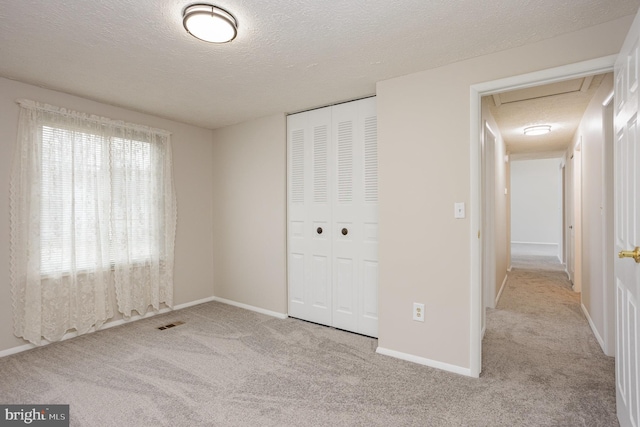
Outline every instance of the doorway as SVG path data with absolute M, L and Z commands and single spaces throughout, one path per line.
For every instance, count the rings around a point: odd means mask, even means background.
M 481 97 L 507 91 L 532 87 L 590 75 L 607 73 L 612 71 L 616 56 L 612 56 L 514 77 L 475 85 L 471 86 L 471 127 L 472 131 L 471 150 L 472 204 L 481 207 L 485 191 L 482 184 L 482 142 L 483 130 L 481 112 Z M 472 376 L 479 376 L 482 364 L 482 336 L 484 301 L 483 288 L 482 284 L 484 276 L 482 259 L 483 260 L 484 243 L 480 238 L 483 227 L 482 209 L 473 209 L 471 220 L 472 240 L 476 242 L 472 247 L 472 266 L 471 319 L 472 325 L 470 341 L 471 351 L 470 370 Z

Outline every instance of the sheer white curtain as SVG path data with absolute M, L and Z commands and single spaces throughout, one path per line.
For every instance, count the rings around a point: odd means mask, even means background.
M 165 134 L 141 132 L 140 130 L 120 128 L 113 134 L 111 147 L 112 199 L 111 229 L 112 233 L 112 253 L 115 269 L 115 284 L 119 310 L 125 317 L 131 316 L 133 310 L 143 315 L 150 306 L 157 310 L 162 302 L 172 307 L 173 295 L 173 267 L 176 218 L 176 206 L 173 187 L 171 153 L 169 136 Z
M 66 332 L 74 331 L 80 334 L 99 327 L 113 315 L 111 295 L 115 292 L 119 310 L 127 317 L 135 310 L 142 315 L 151 307 L 157 311 L 163 303 L 172 307 L 173 281 L 173 259 L 176 217 L 175 195 L 173 186 L 170 136 L 167 132 L 93 116 L 27 100 L 20 100 L 18 139 L 12 168 L 10 209 L 11 221 L 11 279 L 14 315 L 14 333 L 37 345 L 44 338 L 49 341 L 60 340 Z

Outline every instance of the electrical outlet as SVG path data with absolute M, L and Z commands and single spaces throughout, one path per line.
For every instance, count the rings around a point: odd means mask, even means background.
M 413 303 L 413 320 L 424 322 L 424 315 L 425 305 L 420 303 Z

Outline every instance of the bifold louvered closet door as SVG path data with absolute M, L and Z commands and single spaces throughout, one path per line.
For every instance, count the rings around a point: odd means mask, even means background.
M 288 254 L 289 316 L 371 336 L 377 337 L 378 329 L 378 222 L 376 101 L 374 97 L 291 115 L 287 118 L 288 148 Z

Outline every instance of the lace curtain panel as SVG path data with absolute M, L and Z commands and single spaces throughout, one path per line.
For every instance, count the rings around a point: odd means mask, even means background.
M 20 110 L 17 144 L 12 167 L 10 211 L 11 225 L 11 280 L 14 316 L 14 334 L 38 345 L 44 339 L 55 342 L 71 331 L 82 334 L 99 327 L 113 315 L 113 297 L 124 318 L 162 308 L 160 304 L 173 305 L 173 272 L 176 219 L 176 204 L 172 173 L 171 140 L 168 132 L 85 114 L 27 100 L 19 100 Z

